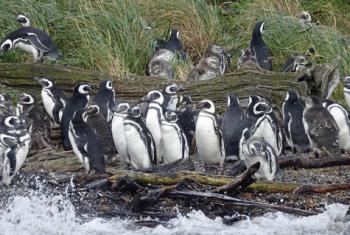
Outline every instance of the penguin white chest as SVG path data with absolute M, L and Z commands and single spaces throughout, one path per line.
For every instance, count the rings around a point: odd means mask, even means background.
M 348 122 L 349 122 L 346 111 L 339 108 L 335 106 L 336 107 L 331 107 L 328 109 L 331 114 L 334 118 L 339 129 L 339 140 L 340 148 L 345 150 L 349 150 L 350 148 L 350 130 Z
M 79 138 L 79 136 L 77 136 L 74 130 L 74 127 L 72 123 L 70 123 L 68 134 L 70 143 L 71 143 L 72 148 L 74 153 L 78 156 L 79 160 L 83 165 L 86 170 L 89 171 L 90 169 L 89 162 L 85 160 L 85 158 L 83 154 L 80 151 L 77 144 L 77 138 Z
M 220 149 L 220 140 L 216 132 L 213 121 L 212 117 L 203 114 L 199 114 L 195 133 L 196 141 L 199 157 L 203 162 L 210 164 L 215 164 L 220 163 L 221 154 Z
M 348 107 L 350 107 L 350 89 L 347 89 L 345 86 L 344 89 L 344 97 Z
M 175 127 L 171 125 L 163 124 L 161 128 L 162 132 L 162 143 L 164 159 L 164 163 L 169 163 L 173 162 L 182 158 L 182 148 L 183 150 L 182 143 L 182 138 L 181 133 L 179 133 Z
M 265 115 L 259 119 L 257 123 L 258 125 L 255 130 L 253 136 L 262 138 L 269 144 L 273 147 L 276 152 L 277 153 L 281 152 L 280 151 L 277 141 L 278 136 L 277 135 L 274 130 L 272 126 L 272 120 L 271 120 L 266 116 Z
M 123 162 L 129 162 L 127 154 L 127 149 L 125 133 L 124 126 L 124 117 L 120 116 L 114 115 L 112 121 L 112 135 L 114 143 L 118 151 L 118 153 L 120 157 Z
M 50 91 L 48 90 L 43 89 L 41 93 L 42 98 L 44 107 L 49 116 L 50 116 L 52 120 L 54 119 L 53 115 L 53 111 L 55 104 L 52 98 L 53 97 Z
M 161 123 L 160 125 L 161 120 L 159 120 L 159 116 L 163 115 L 161 113 L 160 115 L 157 113 L 162 111 L 152 107 L 153 104 L 150 104 L 146 119 L 146 125 L 147 127 L 150 131 L 153 137 L 156 149 L 158 162 L 159 160 L 160 162 L 162 154 L 161 135 Z
M 20 42 L 19 42 L 15 44 L 15 48 L 19 48 L 28 53 L 31 53 L 33 56 L 36 61 L 39 57 L 39 53 L 37 49 L 32 45 L 31 44 L 27 44 Z
M 20 168 L 21 168 L 25 161 L 28 155 L 31 141 L 31 138 L 29 134 L 26 135 L 20 138 L 20 140 L 23 144 L 24 142 L 23 146 L 19 147 L 16 156 L 16 167 L 15 172 L 18 172 Z
M 143 140 L 141 134 L 138 129 L 131 125 L 126 123 L 125 126 L 125 134 L 127 146 L 127 151 L 130 157 L 130 161 L 132 165 L 135 169 L 140 169 L 147 168 L 151 167 L 151 163 L 148 152 L 148 149 L 145 142 Z

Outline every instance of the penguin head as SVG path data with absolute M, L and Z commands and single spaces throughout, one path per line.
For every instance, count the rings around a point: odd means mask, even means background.
M 264 22 L 257 22 L 254 28 L 253 32 L 253 36 L 257 37 L 261 37 L 261 36 L 264 32 Z
M 176 113 L 170 110 L 168 110 L 167 112 L 166 110 L 164 117 L 166 121 L 173 123 L 178 121 L 178 117 Z
M 112 81 L 110 80 L 104 80 L 100 82 L 100 89 L 102 89 L 113 90 Z
M 10 39 L 6 39 L 0 46 L 0 51 L 1 51 L 5 52 L 10 50 L 13 49 L 13 41 Z
M 86 115 L 89 116 L 94 116 L 99 114 L 100 110 L 99 106 L 96 104 L 92 104 L 88 105 L 86 112 Z
M 30 21 L 26 16 L 22 15 L 18 15 L 16 18 L 17 22 L 18 22 L 24 27 L 29 27 L 30 25 Z
M 10 100 L 10 96 L 6 94 L 2 93 L 0 93 L 0 103 L 3 103 Z
M 28 93 L 20 93 L 18 96 L 18 103 L 24 105 L 22 104 L 27 105 L 31 105 L 35 103 L 35 101 L 34 96 Z
M 183 104 L 192 104 L 192 97 L 189 95 L 181 95 L 180 98 L 180 102 L 178 103 Z
M 157 90 L 152 90 L 154 91 L 150 91 L 147 95 L 146 100 L 150 102 L 154 102 L 159 104 L 162 105 L 164 101 L 164 97 L 162 93 L 161 92 Z
M 197 108 L 198 106 L 198 109 L 204 110 L 211 113 L 215 113 L 215 107 L 214 103 L 210 100 L 205 99 L 207 100 L 203 100 L 198 104 Z
M 253 115 L 254 106 L 260 101 L 263 99 L 260 96 L 256 95 L 251 95 L 250 97 L 249 95 L 247 110 L 248 115 Z
M 87 95 L 88 95 L 91 90 L 91 86 L 89 84 L 85 83 L 81 84 L 79 84 L 75 87 L 74 92 L 74 94 Z
M 312 19 L 310 13 L 306 11 L 303 11 L 298 14 L 298 18 L 299 18 L 301 22 L 306 23 L 311 23 Z
M 239 100 L 237 96 L 233 94 L 229 94 L 228 96 L 227 94 L 227 107 L 235 107 L 239 106 Z
M 128 115 L 132 117 L 139 118 L 141 117 L 141 110 L 138 106 L 134 106 L 134 107 L 128 109 Z
M 321 102 L 319 97 L 315 96 L 310 96 L 306 98 L 305 104 L 307 108 L 309 108 L 315 106 L 322 106 Z
M 224 49 L 221 47 L 217 45 L 213 44 L 209 45 L 209 46 L 207 50 L 215 54 L 219 54 L 220 55 L 224 53 Z
M 174 29 L 171 29 L 169 35 L 170 33 L 169 37 L 169 40 L 180 40 L 180 31 L 178 29 L 172 28 Z
M 37 77 L 39 78 L 35 78 L 42 86 L 43 88 L 47 89 L 52 87 L 54 83 L 49 79 L 45 77 Z
M 340 79 L 343 81 L 344 85 L 345 88 L 350 89 L 350 76 L 345 76 L 347 77 Z
M 253 115 L 258 116 L 266 113 L 270 113 L 272 112 L 272 108 L 270 104 L 267 102 L 264 101 L 260 101 L 256 103 L 253 107 Z
M 8 116 L 4 118 L 4 125 L 9 128 L 17 128 L 20 123 L 20 121 L 18 117 L 16 116 L 11 116 L 13 115 L 9 116 Z
M 299 97 L 297 92 L 294 90 L 289 90 L 286 95 L 285 101 L 294 102 L 292 103 L 299 101 Z
M 129 103 L 123 102 L 124 103 L 119 103 L 113 110 L 114 112 L 122 114 L 126 114 L 128 111 L 128 110 L 130 107 Z
M 0 142 L 5 146 L 9 147 L 13 147 L 17 145 L 18 141 L 15 136 L 10 135 L 5 133 L 1 133 L 0 136 Z
M 177 85 L 176 83 L 172 83 L 166 86 L 165 87 L 163 90 L 164 93 L 170 95 L 175 95 L 177 92 L 185 90 L 184 89 L 182 85 Z

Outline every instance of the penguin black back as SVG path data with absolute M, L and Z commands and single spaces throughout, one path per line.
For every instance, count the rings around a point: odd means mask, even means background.
M 259 66 L 263 69 L 272 71 L 272 62 L 269 54 L 268 49 L 264 41 L 263 40 L 262 35 L 264 28 L 264 23 L 262 22 L 257 22 L 253 30 L 252 37 L 250 43 L 250 49 L 254 56 L 258 62 Z
M 109 121 L 110 121 L 112 117 L 112 113 L 111 109 L 115 106 L 115 92 L 112 86 L 112 84 L 111 80 L 104 80 L 100 82 L 100 84 L 99 89 L 96 94 L 93 98 L 93 101 L 98 105 L 103 116 Z
M 70 150 L 72 149 L 71 145 L 69 141 L 68 133 L 69 129 L 69 124 L 73 117 L 75 111 L 86 107 L 88 103 L 89 97 L 88 93 L 92 90 L 91 89 L 90 85 L 89 85 L 85 83 L 81 84 L 77 84 L 74 89 L 73 94 L 73 96 L 69 99 L 67 104 L 65 108 L 64 109 L 62 117 L 60 124 L 60 128 L 62 143 L 65 150 Z

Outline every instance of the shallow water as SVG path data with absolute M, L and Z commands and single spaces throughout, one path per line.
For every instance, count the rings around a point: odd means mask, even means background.
M 345 217 L 349 206 L 340 204 L 335 204 L 329 205 L 325 211 L 319 215 L 307 217 L 298 217 L 278 212 L 272 213 L 268 213 L 263 216 L 254 218 L 249 218 L 231 225 L 225 225 L 221 218 L 211 219 L 207 217 L 200 211 L 193 211 L 185 216 L 180 215 L 176 218 L 169 221 L 167 225 L 159 225 L 155 228 L 141 227 L 134 225 L 134 220 L 122 219 L 108 219 L 96 218 L 90 215 L 78 215 L 72 203 L 62 195 L 46 195 L 41 192 L 37 193 L 31 192 L 24 196 L 12 196 L 6 201 L 0 210 L 0 234 L 83 234 L 95 235 L 96 234 L 156 234 L 165 234 L 169 235 L 192 234 L 261 234 L 350 234 L 350 218 Z

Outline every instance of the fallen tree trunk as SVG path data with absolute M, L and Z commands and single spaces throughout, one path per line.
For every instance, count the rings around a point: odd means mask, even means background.
M 320 168 L 336 166 L 350 165 L 350 156 L 334 156 L 321 158 L 311 159 L 300 156 L 293 155 L 289 155 L 289 156 L 280 157 L 278 160 L 279 166 L 282 168 L 292 167 L 299 168 Z
M 67 91 L 72 91 L 75 81 L 88 81 L 96 85 L 103 79 L 113 79 L 118 97 L 132 101 L 134 101 L 145 95 L 150 90 L 163 88 L 169 81 L 143 76 L 129 75 L 122 77 L 114 76 L 94 71 L 89 71 L 71 67 L 41 64 L 0 64 L 0 84 L 20 90 L 27 90 L 38 91 L 42 87 L 32 78 L 40 76 L 45 76 L 52 77 L 59 87 Z M 175 81 L 183 84 L 186 90 L 185 93 L 191 94 L 195 103 L 204 98 L 209 98 L 220 104 L 226 103 L 226 93 L 234 93 L 241 98 L 245 98 L 252 94 L 257 94 L 269 99 L 275 104 L 280 105 L 286 93 L 289 89 L 294 89 L 298 91 L 300 95 L 306 95 L 307 89 L 306 82 L 297 82 L 297 79 L 303 74 L 297 73 L 277 73 L 256 71 L 240 70 L 209 81 L 193 82 Z

